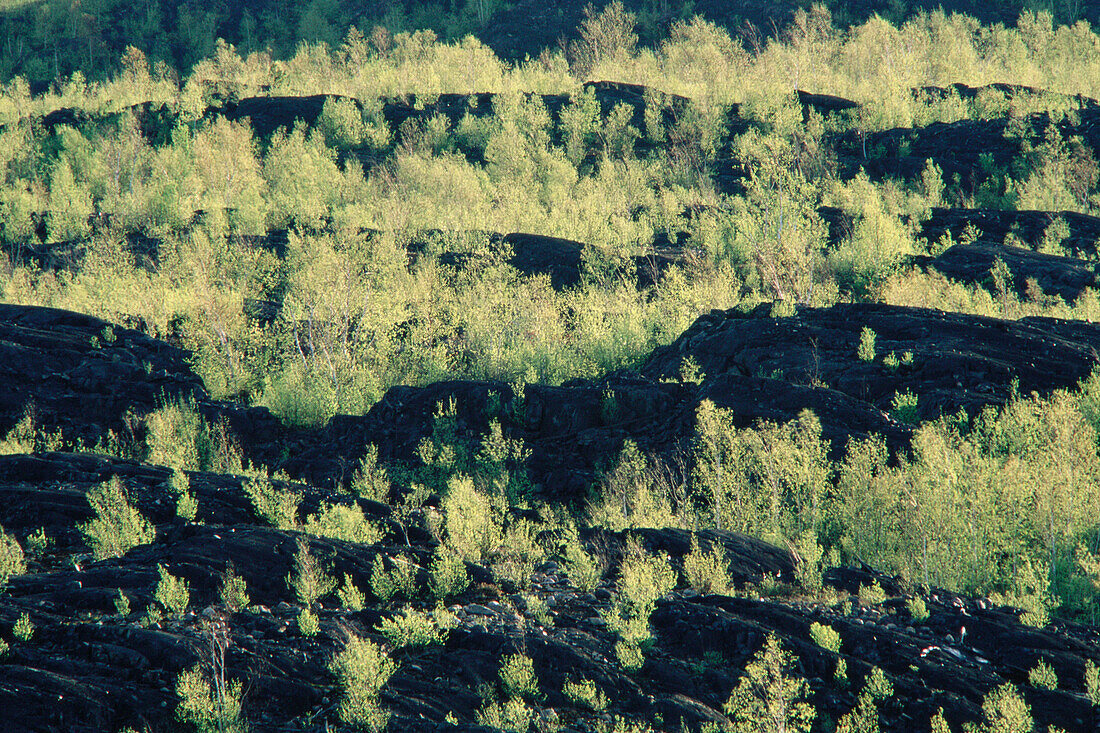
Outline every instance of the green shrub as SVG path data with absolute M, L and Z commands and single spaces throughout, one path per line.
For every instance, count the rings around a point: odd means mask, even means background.
M 983 721 L 977 725 L 972 724 L 965 727 L 966 733 L 1032 733 L 1034 725 L 1029 706 L 1013 685 L 1006 683 L 996 688 L 986 695 L 982 705 Z
M 297 525 L 297 513 L 301 495 L 288 489 L 278 489 L 273 486 L 271 479 L 264 475 L 251 478 L 244 482 L 243 489 L 251 501 L 258 518 L 279 529 L 294 529 Z
M 332 592 L 336 588 L 336 583 L 328 574 L 316 558 L 310 553 L 308 542 L 302 538 L 298 538 L 296 544 L 297 548 L 294 563 L 294 570 L 287 578 L 288 585 L 295 593 L 299 601 L 306 609 L 310 609 L 317 601 Z
M 304 607 L 300 609 L 297 620 L 299 632 L 306 637 L 313 637 L 320 631 L 319 617 L 308 607 Z
M 407 647 L 422 647 L 444 644 L 450 628 L 442 626 L 432 614 L 410 608 L 406 608 L 399 614 L 381 621 L 377 629 L 398 651 Z
M 1084 685 L 1087 696 L 1091 704 L 1095 707 L 1100 706 L 1100 668 L 1091 660 L 1087 660 L 1085 664 L 1084 679 Z
M 878 708 L 881 703 L 893 696 L 893 687 L 882 671 L 876 667 L 867 678 L 865 685 L 858 697 L 856 707 L 840 718 L 837 727 L 837 733 L 877 733 L 880 729 L 880 718 Z
M 378 463 L 378 447 L 370 443 L 367 448 L 352 479 L 351 491 L 362 498 L 382 502 L 387 502 L 391 488 L 391 484 L 385 468 Z
M 861 331 L 859 345 L 857 351 L 857 355 L 860 360 L 866 362 L 873 362 L 876 355 L 876 333 L 868 327 L 864 327 Z
M 360 505 L 325 504 L 318 513 L 308 517 L 302 529 L 309 534 L 365 544 L 376 544 L 382 540 L 382 533 L 377 526 L 367 520 Z
M 908 599 L 906 603 L 911 619 L 913 623 L 921 623 L 927 620 L 930 615 L 926 603 L 922 597 L 915 596 Z
M 692 535 L 691 550 L 683 559 L 684 579 L 688 586 L 703 593 L 712 594 L 721 594 L 728 593 L 730 586 L 730 580 L 726 561 L 720 545 L 713 545 L 709 552 L 704 553 L 701 548 L 697 536 Z
M 769 634 L 764 645 L 749 663 L 725 707 L 726 713 L 733 719 L 733 730 L 739 733 L 755 733 L 762 730 L 783 730 L 792 733 L 809 733 L 816 711 L 808 701 L 809 687 L 805 679 L 793 675 L 794 659 L 774 635 Z
M 231 612 L 235 613 L 248 607 L 250 600 L 245 579 L 234 572 L 230 567 L 222 576 L 222 580 L 219 592 L 219 598 L 222 605 Z
M 866 606 L 872 606 L 882 604 L 886 599 L 886 593 L 878 582 L 874 581 L 871 585 L 861 585 L 859 589 L 858 596 L 860 604 Z
M 94 518 L 78 527 L 96 560 L 122 556 L 133 547 L 154 542 L 156 529 L 129 503 L 126 492 L 119 478 L 116 476 L 94 488 L 88 493 L 87 498 L 95 514 Z
M 176 709 L 176 717 L 185 724 L 193 725 L 199 733 L 245 733 L 248 728 L 241 715 L 242 684 L 238 681 L 220 682 L 216 685 L 211 682 L 198 666 L 181 673 L 176 683 L 175 692 L 180 701 Z
M 198 412 L 193 402 L 182 400 L 166 403 L 145 418 L 148 433 L 146 440 L 148 462 L 181 471 L 204 471 L 209 469 L 213 461 L 213 443 L 209 426 L 206 421 Z
M 190 599 L 189 588 L 185 579 L 171 575 L 163 565 L 158 565 L 159 580 L 155 590 L 154 599 L 164 610 L 171 614 L 181 614 L 186 610 Z
M 197 501 L 189 490 L 190 486 L 188 476 L 179 469 L 174 469 L 169 482 L 171 491 L 176 497 L 176 512 L 177 516 L 189 522 L 194 521 L 197 514 Z
M 419 567 L 405 558 L 399 556 L 391 559 L 391 570 L 386 570 L 382 555 L 378 554 L 372 564 L 370 583 L 372 591 L 376 597 L 387 603 L 399 594 L 408 600 L 412 600 L 416 594 L 416 574 Z
M 390 714 L 382 708 L 379 701 L 379 692 L 397 669 L 397 665 L 376 644 L 352 634 L 341 652 L 334 656 L 328 667 L 343 690 L 339 711 L 340 718 L 344 723 L 376 732 L 385 728 Z
M 342 607 L 352 611 L 362 611 L 365 605 L 365 595 L 354 583 L 349 575 L 345 573 L 343 577 L 343 582 L 337 591 L 337 596 Z
M 4 587 L 10 577 L 14 575 L 20 575 L 26 572 L 26 564 L 23 550 L 14 536 L 7 533 L 0 526 L 0 590 Z
M 523 654 L 512 654 L 503 659 L 499 675 L 502 690 L 508 699 L 524 699 L 528 701 L 537 700 L 540 696 L 537 679 L 535 675 L 531 658 Z
M 1028 682 L 1034 687 L 1049 690 L 1056 690 L 1058 686 L 1058 680 L 1057 675 L 1053 667 L 1044 660 L 1040 660 L 1028 673 Z
M 673 590 L 676 584 L 676 574 L 669 563 L 667 556 L 649 556 L 638 544 L 630 543 L 627 548 L 620 570 L 619 581 L 610 607 L 600 613 L 610 631 L 620 636 L 620 642 L 616 646 L 616 653 L 627 669 L 639 669 L 643 660 L 640 645 L 648 642 L 651 637 L 649 619 L 658 599 Z
M 537 713 L 522 698 L 509 698 L 503 702 L 495 701 L 489 701 L 477 712 L 476 719 L 479 725 L 486 726 L 492 729 L 514 733 L 526 733 L 530 730 L 536 719 Z
M 810 628 L 810 636 L 814 643 L 823 648 L 835 653 L 840 653 L 841 638 L 838 632 L 830 626 L 814 622 Z
M 438 601 L 444 601 L 460 594 L 466 590 L 469 585 L 469 578 L 465 563 L 460 556 L 450 550 L 444 545 L 440 545 L 437 549 L 429 573 L 429 581 L 432 594 Z
M 115 609 L 119 616 L 126 617 L 131 613 L 131 606 L 129 598 L 119 589 L 116 597 L 114 600 Z
M 593 591 L 599 584 L 606 569 L 605 564 L 600 562 L 597 558 L 585 551 L 579 539 L 575 533 L 567 537 L 562 553 L 563 567 L 569 580 L 577 589 L 587 592 Z
M 577 682 L 567 680 L 563 686 L 563 694 L 575 705 L 586 708 L 595 712 L 601 712 L 606 709 L 609 702 L 608 698 L 597 686 L 593 681 L 583 679 Z
M 915 426 L 919 424 L 920 420 L 920 415 L 918 405 L 918 396 L 907 389 L 903 392 L 896 392 L 892 402 L 891 415 L 900 422 Z
M 444 522 L 447 544 L 465 560 L 478 563 L 486 559 L 499 548 L 503 539 L 501 509 L 488 494 L 479 491 L 469 477 L 457 476 L 448 483 L 448 490 L 443 502 Z
M 24 642 L 29 642 L 33 636 L 35 628 L 29 617 L 28 613 L 24 612 L 18 618 L 13 627 L 13 636 L 17 639 Z

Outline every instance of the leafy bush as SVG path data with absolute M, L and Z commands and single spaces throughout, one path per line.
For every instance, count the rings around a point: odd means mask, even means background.
M 810 628 L 810 635 L 815 644 L 834 653 L 839 653 L 841 640 L 839 633 L 830 626 L 814 622 Z
M 706 594 L 719 593 L 727 593 L 730 587 L 730 582 L 727 564 L 721 547 L 717 545 L 712 546 L 709 552 L 704 553 L 701 548 L 697 536 L 693 535 L 689 554 L 684 557 L 683 564 L 685 581 L 688 586 Z
M 0 526 L 0 590 L 5 585 L 10 577 L 14 575 L 20 575 L 26 572 L 26 564 L 23 550 L 14 536 L 7 533 Z
M 88 493 L 87 498 L 95 514 L 95 518 L 78 526 L 96 560 L 122 556 L 135 546 L 151 543 L 155 538 L 155 528 L 129 503 L 126 492 L 119 478 L 116 476 L 94 488 Z
M 1058 686 L 1058 678 L 1053 667 L 1044 660 L 1040 660 L 1028 673 L 1028 682 L 1034 687 L 1049 690 L 1055 690 Z
M 299 601 L 306 609 L 310 609 L 317 601 L 332 592 L 336 586 L 336 582 L 330 577 L 317 559 L 310 553 L 308 542 L 302 538 L 297 539 L 293 573 L 287 576 L 287 584 L 295 593 Z
M 927 620 L 930 615 L 926 603 L 922 597 L 918 596 L 914 596 L 906 600 L 907 608 L 910 614 L 911 621 L 914 623 L 921 623 Z
M 322 506 L 320 511 L 306 520 L 303 530 L 309 534 L 365 544 L 375 544 L 381 541 L 382 533 L 377 526 L 367 520 L 360 505 L 327 504 Z
M 181 673 L 176 683 L 175 692 L 180 701 L 176 709 L 176 717 L 185 724 L 193 725 L 199 733 L 245 733 L 248 728 L 246 723 L 242 718 L 241 706 L 242 686 L 239 681 L 231 681 L 226 684 L 214 686 L 200 668 L 196 666 Z
M 593 681 L 583 679 L 576 682 L 568 680 L 563 684 L 563 694 L 575 705 L 586 708 L 595 712 L 600 712 L 606 709 L 609 701 L 607 697 Z
M 437 550 L 429 572 L 429 579 L 432 595 L 439 601 L 444 601 L 460 594 L 465 591 L 469 584 L 469 579 L 465 564 L 461 557 L 444 546 L 440 545 Z
M 392 558 L 390 562 L 390 569 L 387 570 L 381 555 L 375 555 L 374 561 L 371 565 L 370 582 L 371 589 L 378 598 L 387 603 L 399 594 L 411 601 L 416 595 L 416 576 L 417 566 L 403 557 Z
M 247 585 L 245 579 L 234 572 L 230 567 L 222 576 L 222 580 L 219 592 L 219 600 L 230 612 L 235 613 L 248 607 L 250 601 L 247 590 Z
M 860 360 L 866 362 L 873 362 L 876 355 L 876 335 L 874 331 L 868 327 L 864 327 L 861 331 L 860 336 L 859 345 L 857 349 L 857 355 Z
M 158 565 L 159 580 L 154 593 L 154 599 L 164 610 L 171 614 L 182 614 L 186 609 L 190 600 L 189 587 L 185 579 L 171 575 L 164 565 Z
M 769 634 L 763 646 L 749 663 L 724 708 L 733 721 L 733 730 L 739 733 L 754 733 L 762 729 L 789 731 L 793 733 L 809 733 L 816 711 L 808 701 L 809 687 L 805 679 L 793 675 L 794 659 L 774 635 Z
M 185 400 L 167 403 L 146 416 L 148 462 L 182 471 L 208 471 L 213 459 L 213 445 L 209 425 L 198 412 L 194 404 Z
M 189 522 L 194 521 L 197 514 L 197 501 L 190 492 L 190 484 L 187 475 L 178 469 L 174 469 L 169 481 L 171 491 L 176 497 L 176 515 Z
M 349 575 L 345 573 L 343 577 L 343 582 L 336 592 L 341 606 L 351 611 L 362 611 L 365 605 L 365 595 L 354 583 Z
M 398 667 L 376 644 L 352 634 L 341 652 L 333 657 L 328 668 L 344 691 L 339 708 L 340 720 L 347 724 L 376 732 L 385 728 L 390 714 L 381 707 L 378 697 L 381 690 Z
M 297 525 L 297 513 L 301 495 L 289 489 L 278 489 L 274 487 L 270 478 L 265 475 L 256 475 L 243 483 L 243 490 L 250 500 L 259 518 L 271 525 L 280 529 L 294 529 Z
M 537 700 L 540 696 L 538 682 L 534 672 L 532 660 L 528 656 L 521 654 L 512 654 L 503 659 L 499 675 L 502 689 L 505 695 L 510 699 L 524 699 L 530 701 Z
M 444 644 L 450 628 L 440 624 L 432 614 L 406 607 L 400 614 L 382 620 L 378 626 L 378 630 L 398 651 L 407 647 L 422 647 Z
M 24 612 L 18 618 L 13 627 L 13 636 L 17 639 L 24 642 L 29 642 L 33 636 L 35 628 L 29 617 L 28 613 Z
M 312 637 L 319 633 L 320 628 L 319 617 L 314 613 L 310 607 L 304 607 L 299 610 L 297 619 L 298 629 L 301 634 L 306 637 Z

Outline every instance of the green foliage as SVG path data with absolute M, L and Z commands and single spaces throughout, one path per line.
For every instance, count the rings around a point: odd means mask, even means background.
M 180 700 L 176 710 L 176 718 L 186 725 L 192 725 L 200 733 L 243 733 L 248 730 L 247 724 L 242 718 L 241 708 L 242 686 L 238 680 L 213 685 L 200 668 L 196 666 L 181 673 L 175 685 L 175 693 Z
M 412 600 L 416 594 L 416 576 L 417 566 L 401 556 L 390 559 L 391 568 L 387 571 L 382 555 L 378 554 L 372 564 L 370 583 L 372 591 L 376 597 L 387 603 L 392 600 L 395 596 L 400 595 L 408 600 Z
M 1084 679 L 1084 686 L 1087 698 L 1094 707 L 1100 706 L 1100 669 L 1092 660 L 1087 660 L 1085 664 Z
M 432 596 L 439 601 L 445 601 L 464 592 L 469 585 L 469 579 L 465 563 L 461 557 L 444 546 L 440 545 L 437 550 L 429 572 L 429 580 Z
M 343 582 L 337 590 L 337 596 L 342 607 L 352 611 L 362 611 L 365 605 L 365 595 L 354 583 L 350 576 L 345 573 L 343 577 Z
M 983 721 L 978 724 L 968 724 L 964 726 L 965 733 L 1030 733 L 1035 729 L 1029 706 L 1012 685 L 1007 683 L 992 690 L 985 698 L 982 705 Z
M 1044 660 L 1040 660 L 1028 673 L 1028 682 L 1034 687 L 1049 690 L 1056 690 L 1058 686 L 1058 678 L 1056 673 L 1052 666 Z
M 0 590 L 4 587 L 11 576 L 26 573 L 26 563 L 23 550 L 15 537 L 7 533 L 0 526 Z
M 311 607 L 304 607 L 299 610 L 297 619 L 298 629 L 301 634 L 307 638 L 315 636 L 319 633 L 320 627 L 320 621 L 318 615 L 312 611 Z
M 864 327 L 861 331 L 860 336 L 859 345 L 857 349 L 857 355 L 860 360 L 867 362 L 873 362 L 876 355 L 876 333 L 868 327 Z
M 606 564 L 596 557 L 586 551 L 575 530 L 566 534 L 561 554 L 563 567 L 570 582 L 573 586 L 582 591 L 591 592 L 598 586 L 606 569 Z
M 576 706 L 586 708 L 594 712 L 601 712 L 606 709 L 609 702 L 608 698 L 598 686 L 591 680 L 582 679 L 578 681 L 567 680 L 563 686 L 563 694 Z
M 641 645 L 648 643 L 651 637 L 649 618 L 656 605 L 657 600 L 673 590 L 676 584 L 676 574 L 665 555 L 649 555 L 638 543 L 631 541 L 626 547 L 624 557 L 619 569 L 619 577 L 610 607 L 600 613 L 610 631 L 621 638 L 616 645 L 616 653 L 624 667 L 629 670 L 640 669 L 644 660 Z
M 532 660 L 524 654 L 514 654 L 503 658 L 499 676 L 502 689 L 505 695 L 510 699 L 524 699 L 533 702 L 541 697 L 538 685 L 538 681 L 535 675 Z
M 193 404 L 186 401 L 168 402 L 146 417 L 148 455 L 147 460 L 151 463 L 165 466 L 180 471 L 209 471 L 213 460 L 213 445 L 209 426 Z
M 858 596 L 860 604 L 866 606 L 874 606 L 882 604 L 887 597 L 885 592 L 877 580 L 868 585 L 862 585 L 859 587 Z
M 536 712 L 520 698 L 510 698 L 503 702 L 495 701 L 487 702 L 483 708 L 478 711 L 476 718 L 479 725 L 487 726 L 495 730 L 508 731 L 512 733 L 527 733 L 536 720 Z
M 381 541 L 382 533 L 376 525 L 368 521 L 359 505 L 354 503 L 350 505 L 336 504 L 324 504 L 317 514 L 308 517 L 302 528 L 304 532 L 320 537 L 328 537 L 345 541 L 366 544 L 375 544 Z
M 682 523 L 675 513 L 672 499 L 673 487 L 661 465 L 646 457 L 632 440 L 627 440 L 611 469 L 604 474 L 599 484 L 599 498 L 589 506 L 588 511 L 592 524 L 616 530 L 639 527 L 661 527 L 678 526 Z
M 115 609 L 119 616 L 124 617 L 129 616 L 131 612 L 131 605 L 129 599 L 120 588 L 114 602 Z
M 190 600 L 189 586 L 185 579 L 171 575 L 164 565 L 158 565 L 159 580 L 154 593 L 154 599 L 165 612 L 177 615 L 182 614 L 186 609 Z
M 796 536 L 806 529 L 817 529 L 824 518 L 824 506 L 831 470 L 819 420 L 806 410 L 797 419 L 783 425 L 765 422 L 753 429 L 734 428 L 731 413 L 705 400 L 697 410 L 695 453 L 696 464 L 692 476 L 692 492 L 716 527 L 780 540 Z
M 692 535 L 690 554 L 684 555 L 683 566 L 684 579 L 687 585 L 703 593 L 712 594 L 724 594 L 729 592 L 730 582 L 727 563 L 721 546 L 713 543 L 708 553 L 702 551 L 697 535 Z
M 308 542 L 302 538 L 298 538 L 296 545 L 296 552 L 294 562 L 294 571 L 286 577 L 288 585 L 295 593 L 299 601 L 305 609 L 309 609 L 320 599 L 326 596 L 336 588 L 336 582 L 328 574 L 322 565 L 310 552 Z
M 359 465 L 352 479 L 351 489 L 353 493 L 364 499 L 382 502 L 387 501 L 391 489 L 391 485 L 385 468 L 378 463 L 378 449 L 376 445 L 369 444 L 360 460 Z
M 930 615 L 926 603 L 922 597 L 918 596 L 914 596 L 906 600 L 906 604 L 912 623 L 922 623 L 928 619 Z
M 840 718 L 837 725 L 837 733 L 877 733 L 880 729 L 880 719 L 878 707 L 882 702 L 892 697 L 894 693 L 893 687 L 880 668 L 875 667 L 865 681 L 865 685 L 858 697 L 856 707 Z
M 434 645 L 443 645 L 450 630 L 445 619 L 443 624 L 431 613 L 416 610 L 410 607 L 392 617 L 384 619 L 378 624 L 378 630 L 398 651 L 408 647 L 424 647 Z
M 13 636 L 18 640 L 25 642 L 29 642 L 33 636 L 35 627 L 29 617 L 28 613 L 24 612 L 18 618 L 13 627 Z
M 151 543 L 155 538 L 155 528 L 129 503 L 125 488 L 116 476 L 94 488 L 87 495 L 88 502 L 95 513 L 95 518 L 78 526 L 96 560 L 122 556 L 135 546 Z
M 471 478 L 459 474 L 450 481 L 443 503 L 444 523 L 447 544 L 465 560 L 478 563 L 490 557 L 500 546 L 503 540 L 502 526 L 503 522 L 501 507 L 490 495 L 476 488 Z
M 222 580 L 219 592 L 219 599 L 222 605 L 231 612 L 235 613 L 248 607 L 250 601 L 247 590 L 247 585 L 245 579 L 234 572 L 230 567 L 222 576 Z
M 346 724 L 376 732 L 385 728 L 390 714 L 380 706 L 379 692 L 397 669 L 397 665 L 375 644 L 351 634 L 341 653 L 334 656 L 328 668 L 344 691 L 339 708 L 340 719 Z
M 793 675 L 794 659 L 774 635 L 769 635 L 763 646 L 749 663 L 725 707 L 733 722 L 733 729 L 739 733 L 764 733 L 778 730 L 807 733 L 816 714 L 814 708 L 806 701 L 810 688 L 804 679 Z
M 294 529 L 297 525 L 297 513 L 301 495 L 289 489 L 279 489 L 274 486 L 270 478 L 262 474 L 247 479 L 243 485 L 244 492 L 250 499 L 258 517 L 272 526 L 282 529 Z
M 194 521 L 197 514 L 197 501 L 190 491 L 190 483 L 187 475 L 178 469 L 174 469 L 169 481 L 170 489 L 176 497 L 176 515 L 188 522 Z
M 915 426 L 919 424 L 920 415 L 918 405 L 918 396 L 907 389 L 906 391 L 895 393 L 892 403 L 891 415 L 900 422 Z
M 810 636 L 814 643 L 823 648 L 835 653 L 839 653 L 841 640 L 838 632 L 830 626 L 814 622 L 810 628 Z

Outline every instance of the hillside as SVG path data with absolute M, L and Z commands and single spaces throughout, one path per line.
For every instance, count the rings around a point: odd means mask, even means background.
M 118 5 L 6 4 L 0 28 L 67 28 L 5 47 L 0 125 L 0 729 L 19 731 L 526 731 L 1074 732 L 1100 729 L 1100 36 L 1087 25 L 1092 4 L 1058 4 L 1055 14 L 1002 2 L 925 12 L 917 5 L 613 4 L 602 9 L 520 2 L 445 6 L 150 4 L 144 17 Z M 46 65 L 38 37 L 54 39 L 55 68 Z

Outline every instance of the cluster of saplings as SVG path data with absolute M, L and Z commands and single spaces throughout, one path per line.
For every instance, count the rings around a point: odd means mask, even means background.
M 377 641 L 351 636 L 329 667 L 346 695 L 339 711 L 343 721 L 379 731 L 388 721 L 378 693 L 408 652 L 445 641 L 456 620 L 445 605 L 469 587 L 468 563 L 486 567 L 499 587 L 520 594 L 531 622 L 552 626 L 554 613 L 530 589 L 536 566 L 553 557 L 579 592 L 612 580 L 615 590 L 602 618 L 616 638 L 614 655 L 624 671 L 640 670 L 653 640 L 648 619 L 660 598 L 683 586 L 707 593 L 736 594 L 723 553 L 694 539 L 681 567 L 631 541 L 613 574 L 606 557 L 581 539 L 588 528 L 674 527 L 744 531 L 794 548 L 799 559 L 797 588 L 749 588 L 750 593 L 799 593 L 842 609 L 853 602 L 820 582 L 829 565 L 861 560 L 897 573 L 911 594 L 907 608 L 914 624 L 929 617 L 920 593 L 933 586 L 984 594 L 1021 610 L 1021 621 L 1042 628 L 1055 613 L 1096 621 L 1100 563 L 1094 544 L 1100 501 L 1097 425 L 1100 421 L 1100 378 L 1093 377 L 1075 391 L 1058 392 L 1048 398 L 1015 397 L 1004 409 L 946 418 L 919 427 L 910 453 L 891 463 L 881 438 L 851 442 L 842 460 L 830 462 L 817 419 L 809 412 L 790 422 L 737 430 L 724 410 L 706 402 L 700 407 L 688 481 L 673 486 L 668 469 L 629 442 L 601 478 L 585 506 L 565 508 L 535 502 L 523 466 L 528 453 L 520 443 L 505 437 L 497 420 L 476 447 L 456 438 L 454 404 L 440 405 L 430 437 L 421 442 L 419 467 L 380 465 L 375 449 L 367 451 L 351 481 L 308 516 L 300 515 L 301 487 L 261 469 L 242 465 L 239 455 L 186 403 L 169 404 L 148 416 L 145 460 L 173 468 L 170 484 L 181 521 L 198 522 L 202 509 L 191 492 L 187 471 L 210 470 L 247 476 L 241 485 L 260 521 L 299 534 L 289 585 L 299 603 L 297 631 L 307 637 L 318 633 L 320 600 L 354 612 L 369 600 L 392 611 L 375 629 Z M 808 730 L 814 716 L 806 682 L 795 675 L 790 654 L 770 637 L 733 691 L 727 707 L 736 730 L 750 730 L 763 710 L 783 709 L 788 730 Z M 155 527 L 130 503 L 124 486 L 116 477 L 88 493 L 95 517 L 79 527 L 94 560 L 115 557 L 155 539 Z M 504 660 L 498 687 L 485 688 L 479 722 L 507 730 L 526 731 L 535 722 L 541 697 L 531 659 L 516 654 Z M 179 677 L 179 717 L 211 730 L 239 726 L 241 683 L 210 676 L 225 666 L 214 660 Z M 375 548 L 385 541 L 390 553 L 375 555 L 367 588 L 334 576 L 310 550 L 309 536 L 334 538 Z M 169 622 L 189 607 L 188 584 L 161 566 L 152 602 L 138 618 L 145 624 Z M 893 693 L 878 671 L 864 680 L 857 707 L 838 721 L 838 731 L 877 730 L 879 708 Z M 1032 730 L 1027 707 L 1015 691 L 1005 686 L 992 692 L 985 706 L 987 723 L 972 730 Z M 599 712 L 608 706 L 607 696 L 589 679 L 570 680 L 564 694 L 581 708 Z M 230 570 L 222 577 L 221 604 L 232 614 L 250 606 L 245 581 Z M 30 452 L 57 436 L 39 436 L 27 421 L 5 441 L 4 452 Z M 13 537 L 3 535 L 3 576 L 25 572 L 24 551 Z M 439 541 L 427 563 L 408 546 L 408 528 L 416 525 Z M 383 526 L 367 518 L 357 498 L 388 502 L 399 522 Z M 840 637 L 828 626 L 815 625 L 810 634 L 819 646 L 839 653 Z M 1035 686 L 1055 688 L 1059 682 L 1044 662 L 1030 675 Z M 1081 685 L 1100 704 L 1100 675 L 1090 666 Z M 881 587 L 863 587 L 858 603 L 872 606 L 886 599 Z M 32 534 L 27 551 L 40 553 L 50 538 Z M 34 629 L 22 618 L 12 636 L 28 640 Z M 502 421 L 524 407 L 517 395 L 501 414 Z M 118 614 L 131 617 L 130 599 L 119 591 Z M 845 663 L 838 657 L 836 683 L 849 685 Z M 934 730 L 946 730 L 946 722 L 937 717 Z M 442 496 L 439 509 L 424 503 Z
M 878 18 L 841 33 L 822 7 L 801 15 L 786 35 L 751 51 L 702 19 L 679 23 L 654 50 L 636 47 L 631 15 L 614 4 L 579 28 L 573 67 L 560 54 L 510 67 L 474 41 L 444 45 L 423 34 L 402 34 L 388 45 L 354 32 L 335 50 L 308 44 L 286 62 L 222 46 L 181 83 L 159 74 L 133 49 L 115 79 L 93 85 L 76 76 L 33 98 L 19 78 L 5 85 L 0 101 L 0 233 L 8 263 L 0 272 L 0 294 L 6 301 L 63 307 L 134 325 L 189 347 L 211 392 L 267 406 L 290 423 L 320 424 L 336 413 L 362 413 L 391 386 L 459 377 L 556 383 L 631 365 L 712 308 L 752 307 L 762 301 L 823 305 L 842 300 L 883 301 L 1010 317 L 1039 314 L 1071 318 L 1100 317 L 1100 299 L 1089 288 L 1073 304 L 1035 289 L 1021 298 L 1002 271 L 992 291 L 906 268 L 909 255 L 939 253 L 953 241 L 919 238 L 920 225 L 938 205 L 1094 212 L 1100 171 L 1091 148 L 1056 124 L 1072 124 L 1089 93 L 1100 97 L 1097 35 L 1084 24 L 1054 28 L 1049 15 L 1024 14 L 1015 28 L 981 27 L 962 15 L 922 14 L 898 28 Z M 841 178 L 835 141 L 848 134 L 961 119 L 1005 119 L 1022 152 L 1008 164 L 985 160 L 970 182 L 946 174 L 931 161 L 915 179 Z M 510 251 L 487 231 L 556 235 L 586 243 L 583 279 L 575 288 L 555 289 L 546 277 L 522 276 L 508 264 Z M 316 123 L 257 137 L 246 120 L 230 122 L 216 110 L 226 101 L 256 94 L 311 94 L 334 93 Z M 692 255 L 650 289 L 635 288 L 633 259 L 667 236 Z M 652 89 L 641 102 L 601 106 L 583 78 L 638 81 Z M 920 86 L 956 82 L 1021 82 L 1055 90 L 1014 94 L 990 87 L 972 98 L 920 92 Z M 793 88 L 842 94 L 866 105 L 823 117 L 798 105 Z M 24 248 L 38 233 L 51 243 L 72 242 L 63 270 L 39 270 Z M 429 113 L 440 92 L 493 92 L 455 117 Z M 167 104 L 169 129 L 143 130 L 128 104 Z M 426 113 L 398 127 L 387 123 L 384 104 L 400 96 Z M 87 122 L 43 127 L 42 115 L 65 106 L 90 115 Z M 818 213 L 821 206 L 839 207 L 853 223 L 835 239 Z M 1038 247 L 1059 254 L 1069 228 L 1056 219 Z M 126 245 L 135 233 L 156 238 L 155 259 Z M 290 229 L 286 248 L 264 246 L 263 234 Z M 459 268 L 440 263 L 441 251 L 474 254 Z M 734 187 L 725 178 L 731 165 L 748 174 Z M 869 77 L 863 70 L 884 63 L 897 71 Z M 870 159 L 886 153 L 874 145 L 861 153 Z

